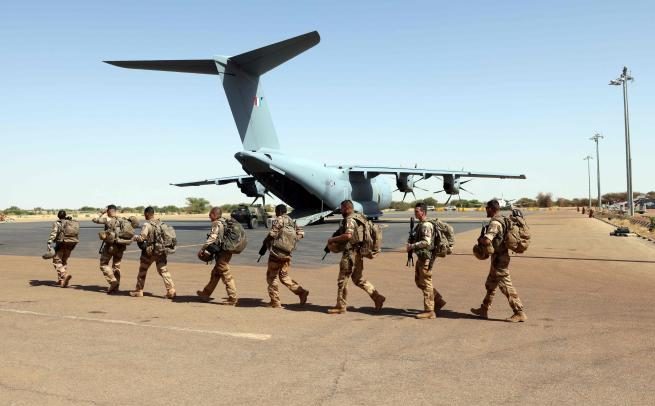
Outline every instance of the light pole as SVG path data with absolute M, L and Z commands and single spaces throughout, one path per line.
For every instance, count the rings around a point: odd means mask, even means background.
M 591 204 L 592 206 L 591 199 L 591 189 L 590 160 L 594 159 L 593 158 L 592 156 L 588 155 L 582 160 L 586 160 L 587 161 L 588 171 L 588 191 L 589 205 L 589 209 L 591 209 Z
M 618 78 L 610 81 L 609 85 L 617 86 L 622 85 L 623 90 L 624 110 L 625 141 L 626 143 L 626 157 L 627 179 L 627 192 L 628 216 L 634 216 L 634 206 L 632 188 L 631 154 L 630 142 L 629 119 L 628 101 L 627 82 L 633 80 L 632 76 L 628 74 L 628 69 L 624 66 L 622 73 Z
M 597 183 L 598 205 L 598 209 L 601 210 L 602 208 L 601 191 L 600 170 L 599 147 L 599 139 L 605 138 L 601 134 L 595 133 L 593 137 L 590 138 L 590 140 L 595 141 L 596 147 L 597 174 Z

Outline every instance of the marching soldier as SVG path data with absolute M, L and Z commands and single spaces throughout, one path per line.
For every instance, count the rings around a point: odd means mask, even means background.
M 412 252 L 416 253 L 418 258 L 415 265 L 415 282 L 417 287 L 423 292 L 424 312 L 415 315 L 417 319 L 434 319 L 436 316 L 435 310 L 440 310 L 446 303 L 440 293 L 433 287 L 432 278 L 432 269 L 437 256 L 432 252 L 433 242 L 435 235 L 434 225 L 427 219 L 427 207 L 424 202 L 415 204 L 415 216 L 419 223 L 415 226 L 416 242 L 412 243 L 408 242 L 406 248 L 407 252 Z
M 53 258 L 53 265 L 58 277 L 57 285 L 66 288 L 68 285 L 72 277 L 68 271 L 68 260 L 72 252 L 76 245 L 74 242 L 64 242 L 63 237 L 63 221 L 71 221 L 64 210 L 60 210 L 57 216 L 59 219 L 52 224 L 52 229 L 47 242 L 48 248 L 51 248 L 53 243 L 55 244 L 54 250 L 55 254 Z
M 155 252 L 155 231 L 161 225 L 161 221 L 154 218 L 154 209 L 150 206 L 145 208 L 144 215 L 146 222 L 142 225 L 140 234 L 133 237 L 133 240 L 138 242 L 142 248 L 142 252 L 140 258 L 140 263 L 135 290 L 128 293 L 133 297 L 142 297 L 148 269 L 154 261 L 158 274 L 162 277 L 166 290 L 166 298 L 173 299 L 176 295 L 173 280 L 167 268 L 167 255 L 165 251 L 159 252 Z
M 500 214 L 500 206 L 497 200 L 490 200 L 486 206 L 486 211 L 487 217 L 491 219 L 486 230 L 486 234 L 482 235 L 478 240 L 478 244 L 481 250 L 485 251 L 490 254 L 491 260 L 490 271 L 486 281 L 485 286 L 487 292 L 480 307 L 471 309 L 472 313 L 483 318 L 488 318 L 488 310 L 492 303 L 497 287 L 506 296 L 514 313 L 507 321 L 514 322 L 523 322 L 527 320 L 527 316 L 523 310 L 523 305 L 512 283 L 509 272 L 509 268 L 510 258 L 507 246 L 504 241 L 505 224 L 503 218 Z
M 333 314 L 339 314 L 346 313 L 347 303 L 347 289 L 348 279 L 351 277 L 355 285 L 367 292 L 374 302 L 376 312 L 380 311 L 386 298 L 379 293 L 371 283 L 363 278 L 363 258 L 357 243 L 353 243 L 353 239 L 357 228 L 356 220 L 354 218 L 354 208 L 351 200 L 344 200 L 340 206 L 343 218 L 339 230 L 340 235 L 332 237 L 328 240 L 328 244 L 345 244 L 340 265 L 338 280 L 337 302 L 335 307 L 328 309 L 328 313 Z
M 117 291 L 119 287 L 121 274 L 120 267 L 122 259 L 126 246 L 112 242 L 103 242 L 100 253 L 100 269 L 109 285 L 107 295 Z M 117 206 L 109 204 L 106 209 L 100 212 L 98 216 L 91 220 L 97 224 L 104 224 L 106 231 L 115 232 L 119 226 L 119 221 L 116 215 Z M 113 266 L 108 266 L 111 261 Z
M 229 263 L 233 253 L 225 252 L 218 252 L 215 258 L 215 265 L 211 273 L 210 280 L 203 290 L 197 291 L 197 295 L 205 301 L 209 301 L 211 295 L 215 289 L 220 280 L 225 284 L 228 299 L 221 304 L 236 306 L 238 300 L 236 286 L 235 282 L 229 267 Z M 198 256 L 200 257 L 204 254 L 205 250 L 216 242 L 221 243 L 226 225 L 226 221 L 222 217 L 222 210 L 218 207 L 213 207 L 208 214 L 211 221 L 211 230 L 205 243 L 199 251 Z
M 304 231 L 296 225 L 294 221 L 287 215 L 287 206 L 282 204 L 275 207 L 275 211 L 276 217 L 273 222 L 271 229 L 264 241 L 263 248 L 270 247 L 270 251 L 266 278 L 268 286 L 268 292 L 270 299 L 269 307 L 274 308 L 281 308 L 277 279 L 290 290 L 295 294 L 299 296 L 300 304 L 303 305 L 306 303 L 309 291 L 305 290 L 294 280 L 290 278 L 288 273 L 290 266 L 291 254 L 295 247 L 296 242 L 304 237 Z M 291 234 L 286 230 L 294 230 Z

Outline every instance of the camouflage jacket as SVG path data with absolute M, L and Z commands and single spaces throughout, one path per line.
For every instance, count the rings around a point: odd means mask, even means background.
M 221 243 L 226 225 L 226 221 L 222 218 L 216 220 L 212 222 L 210 232 L 207 236 L 207 240 L 202 247 L 203 250 L 215 243 Z

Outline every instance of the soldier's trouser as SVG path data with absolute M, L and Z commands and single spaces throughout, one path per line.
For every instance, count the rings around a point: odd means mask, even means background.
M 144 289 L 147 272 L 152 263 L 155 263 L 157 271 L 163 280 L 166 290 L 174 289 L 174 284 L 171 276 L 167 268 L 167 257 L 165 254 L 161 255 L 149 255 L 142 254 L 140 257 L 140 264 L 137 279 L 136 290 L 142 290 Z
M 377 293 L 374 286 L 368 281 L 363 278 L 363 259 L 360 253 L 353 251 L 344 251 L 340 264 L 338 279 L 337 308 L 346 308 L 347 304 L 347 297 L 348 291 L 347 286 L 349 277 L 352 278 L 354 284 L 364 290 L 373 298 Z
M 433 284 L 433 288 L 434 302 L 437 303 L 443 301 L 443 297 L 434 286 L 434 282 Z M 436 255 L 433 255 L 429 262 L 429 270 L 432 272 L 434 265 L 436 261 L 437 257 Z
M 435 296 L 433 292 L 437 291 L 433 288 L 432 279 L 432 271 L 429 266 L 430 260 L 426 258 L 424 259 L 418 257 L 415 266 L 415 284 L 423 293 L 424 310 L 427 312 L 434 311 Z
M 215 289 L 219 281 L 222 281 L 225 285 L 227 294 L 229 300 L 237 300 L 237 293 L 234 279 L 230 271 L 229 264 L 232 254 L 230 253 L 220 253 L 216 258 L 216 263 L 211 273 L 210 280 L 203 290 L 204 293 L 209 296 Z
M 483 307 L 488 309 L 492 304 L 495 294 L 496 287 L 503 293 L 507 298 L 510 306 L 514 312 L 523 311 L 523 306 L 515 288 L 513 287 L 508 268 L 510 260 L 509 252 L 496 253 L 491 255 L 491 266 L 489 274 L 485 283 L 485 287 L 487 292 L 482 304 Z
M 76 245 L 72 245 L 59 243 L 56 246 L 55 256 L 53 258 L 53 266 L 58 276 L 58 280 L 63 280 L 67 273 L 67 263 L 70 256 L 75 246 Z
M 122 245 L 115 244 L 111 245 L 105 245 L 101 253 L 100 262 L 100 269 L 108 283 L 116 281 L 120 276 L 120 267 L 122 259 L 126 246 Z M 112 267 L 108 266 L 110 262 L 112 262 Z
M 295 294 L 299 295 L 305 291 L 297 282 L 290 278 L 288 273 L 290 266 L 290 259 L 286 260 L 269 255 L 268 265 L 266 277 L 268 286 L 268 292 L 271 302 L 279 304 L 280 302 L 279 292 L 277 278 L 279 278 L 280 282 Z

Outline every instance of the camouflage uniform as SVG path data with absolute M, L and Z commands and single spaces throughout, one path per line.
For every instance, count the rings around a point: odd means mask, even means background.
M 431 251 L 434 235 L 434 225 L 426 219 L 418 223 L 415 227 L 417 241 L 412 244 L 412 249 L 417 255 L 417 260 L 415 266 L 415 285 L 423 292 L 424 302 L 424 308 L 425 312 L 433 312 L 435 307 L 435 301 L 439 303 L 443 301 L 442 295 L 433 287 L 432 278 L 432 270 L 436 257 Z
M 122 258 L 127 246 L 115 243 L 110 244 L 104 243 L 102 249 L 100 259 L 100 269 L 108 283 L 116 282 L 120 282 L 120 267 Z M 91 220 L 97 224 L 105 224 L 105 230 L 114 230 L 118 228 L 119 224 L 118 218 L 101 215 Z M 112 267 L 108 266 L 110 262 L 112 262 Z
M 144 289 L 147 272 L 153 261 L 156 265 L 157 271 L 162 278 L 167 292 L 169 292 L 175 287 L 171 276 L 167 268 L 167 257 L 166 253 L 158 254 L 154 253 L 152 248 L 154 244 L 154 227 L 161 222 L 158 220 L 150 220 L 145 222 L 141 228 L 141 232 L 136 241 L 147 243 L 147 248 L 143 250 L 140 259 L 140 264 L 137 278 L 136 291 L 141 291 Z
M 504 229 L 504 222 L 502 216 L 496 216 L 491 219 L 487 228 L 487 233 L 483 236 L 492 242 L 494 248 L 494 252 L 491 256 L 491 262 L 490 271 L 486 281 L 485 286 L 487 292 L 483 300 L 482 308 L 487 311 L 491 305 L 495 295 L 496 288 L 499 288 L 502 293 L 507 297 L 511 308 L 516 313 L 523 310 L 523 306 L 515 288 L 513 287 L 508 268 L 510 260 L 508 249 L 502 241 Z
M 48 246 L 54 243 L 55 255 L 53 258 L 53 266 L 58 276 L 58 283 L 62 283 L 68 274 L 68 260 L 72 252 L 76 245 L 76 243 L 65 243 L 62 241 L 58 241 L 62 232 L 62 224 L 61 220 L 58 220 L 53 223 L 51 232 L 48 239 Z
M 358 247 L 353 245 L 352 242 L 348 242 L 343 252 L 340 264 L 338 279 L 337 308 L 346 309 L 348 289 L 347 290 L 348 279 L 352 278 L 354 284 L 365 291 L 375 302 L 377 298 L 381 296 L 370 282 L 363 278 L 363 258 Z M 356 221 L 352 215 L 342 219 L 340 230 L 342 234 L 349 234 L 355 236 L 357 226 Z
M 271 301 L 271 305 L 275 306 L 280 304 L 278 284 L 276 279 L 279 278 L 280 282 L 288 288 L 295 294 L 299 296 L 306 292 L 298 283 L 289 277 L 288 272 L 290 267 L 291 253 L 284 252 L 271 245 L 266 276 L 268 287 L 268 293 Z M 291 218 L 288 215 L 284 214 L 273 220 L 272 226 L 267 238 L 272 241 L 276 240 L 285 226 L 293 224 L 296 230 L 296 235 L 301 239 L 304 233 L 301 228 L 297 227 Z
M 216 263 L 212 270 L 209 282 L 202 291 L 202 296 L 210 297 L 220 280 L 225 284 L 229 302 L 237 302 L 237 296 L 236 285 L 229 267 L 229 261 L 231 260 L 232 254 L 228 252 L 220 252 L 215 259 Z M 222 218 L 212 222 L 211 230 L 205 243 L 202 247 L 203 250 L 215 242 L 221 240 L 227 223 Z

